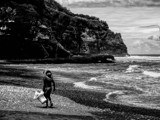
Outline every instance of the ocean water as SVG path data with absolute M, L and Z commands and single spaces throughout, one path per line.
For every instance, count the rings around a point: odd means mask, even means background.
M 160 35 L 160 8 L 158 7 L 104 7 L 100 8 L 69 8 L 72 12 L 77 13 L 85 14 L 98 17 L 99 18 L 107 22 L 111 30 L 118 33 L 121 33 L 125 44 L 127 45 L 129 54 L 160 54 L 160 41 L 159 37 Z
M 118 63 L 114 64 L 108 64 L 110 65 L 104 64 L 95 64 L 89 65 L 89 67 L 86 66 L 85 69 L 88 73 L 88 76 L 82 80 L 77 82 L 74 82 L 74 86 L 78 88 L 89 90 L 94 90 L 104 92 L 106 93 L 106 97 L 103 101 L 110 102 L 116 104 L 120 104 L 129 106 L 133 106 L 147 108 L 156 109 L 160 109 L 160 67 L 159 63 L 160 61 L 160 57 L 156 57 L 152 56 L 153 57 L 141 56 L 133 56 L 129 57 L 121 58 L 116 58 Z M 83 72 L 84 67 L 79 67 L 78 73 L 79 71 L 79 73 Z
M 113 64 L 95 64 L 77 65 L 73 65 L 69 64 L 66 66 L 60 67 L 59 69 L 66 73 L 71 75 L 71 74 L 76 76 L 75 78 L 74 76 L 68 78 L 73 80 L 72 82 L 74 86 L 75 87 L 80 89 L 96 91 L 102 92 L 106 93 L 106 97 L 103 101 L 110 102 L 116 104 L 120 104 L 130 106 L 147 108 L 156 109 L 160 109 L 160 66 L 159 64 L 160 60 L 160 56 L 133 56 L 129 57 L 117 58 L 116 57 L 117 63 Z M 58 71 L 54 67 L 53 71 Z

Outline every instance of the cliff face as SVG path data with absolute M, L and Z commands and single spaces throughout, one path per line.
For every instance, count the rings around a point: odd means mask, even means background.
M 0 54 L 1 58 L 38 58 L 53 57 L 51 58 L 60 57 L 68 57 L 75 54 L 92 54 L 94 53 L 118 55 L 127 55 L 127 49 L 119 33 L 115 33 L 110 30 L 106 22 L 102 21 L 95 17 L 91 17 L 86 15 L 82 15 L 74 14 L 53 0 L 44 0 L 46 1 L 40 0 L 1 0 L 0 3 Z

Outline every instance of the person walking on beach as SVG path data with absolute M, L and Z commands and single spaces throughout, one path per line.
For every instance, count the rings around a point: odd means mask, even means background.
M 53 102 L 52 104 L 51 96 L 50 96 L 52 91 L 55 91 L 55 83 L 53 79 L 51 71 L 47 70 L 46 72 L 45 70 L 45 75 L 43 79 L 43 84 L 44 82 L 43 87 L 44 96 L 46 97 L 47 100 L 46 103 L 46 109 L 48 106 L 48 101 L 50 101 L 50 107 L 53 107 Z

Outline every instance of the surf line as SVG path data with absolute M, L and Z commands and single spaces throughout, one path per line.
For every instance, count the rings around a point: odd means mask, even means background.
M 156 72 L 143 70 L 141 66 L 137 65 L 131 65 L 127 68 L 125 73 L 141 73 L 147 76 L 155 78 L 159 78 L 160 77 L 160 73 Z
M 143 74 L 151 77 L 158 78 L 160 77 L 160 73 L 149 71 L 143 71 Z
M 76 82 L 74 83 L 74 87 L 86 89 L 101 89 L 102 87 L 95 86 L 91 86 L 86 84 L 86 81 L 81 81 L 83 82 Z

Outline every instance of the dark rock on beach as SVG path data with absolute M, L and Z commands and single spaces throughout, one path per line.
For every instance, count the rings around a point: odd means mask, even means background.
M 17 64 L 24 63 L 42 64 L 51 63 L 61 64 L 62 63 L 77 63 L 82 64 L 80 63 L 84 64 L 87 63 L 85 64 L 92 63 L 115 63 L 115 58 L 111 55 L 93 55 L 91 56 L 74 56 L 70 58 L 54 58 L 38 59 L 12 59 L 8 60 L 9 63 L 13 63 Z
M 109 29 L 108 24 L 104 21 L 100 20 L 98 18 L 91 16 L 79 14 L 75 14 L 71 12 L 53 0 L 1 0 L 0 3 L 0 58 L 15 59 L 30 59 L 35 58 L 33 59 L 54 58 L 71 58 L 75 55 L 89 55 L 98 54 L 109 55 L 109 54 L 113 55 L 123 56 L 128 54 L 126 45 L 124 43 L 120 33 L 115 33 Z

